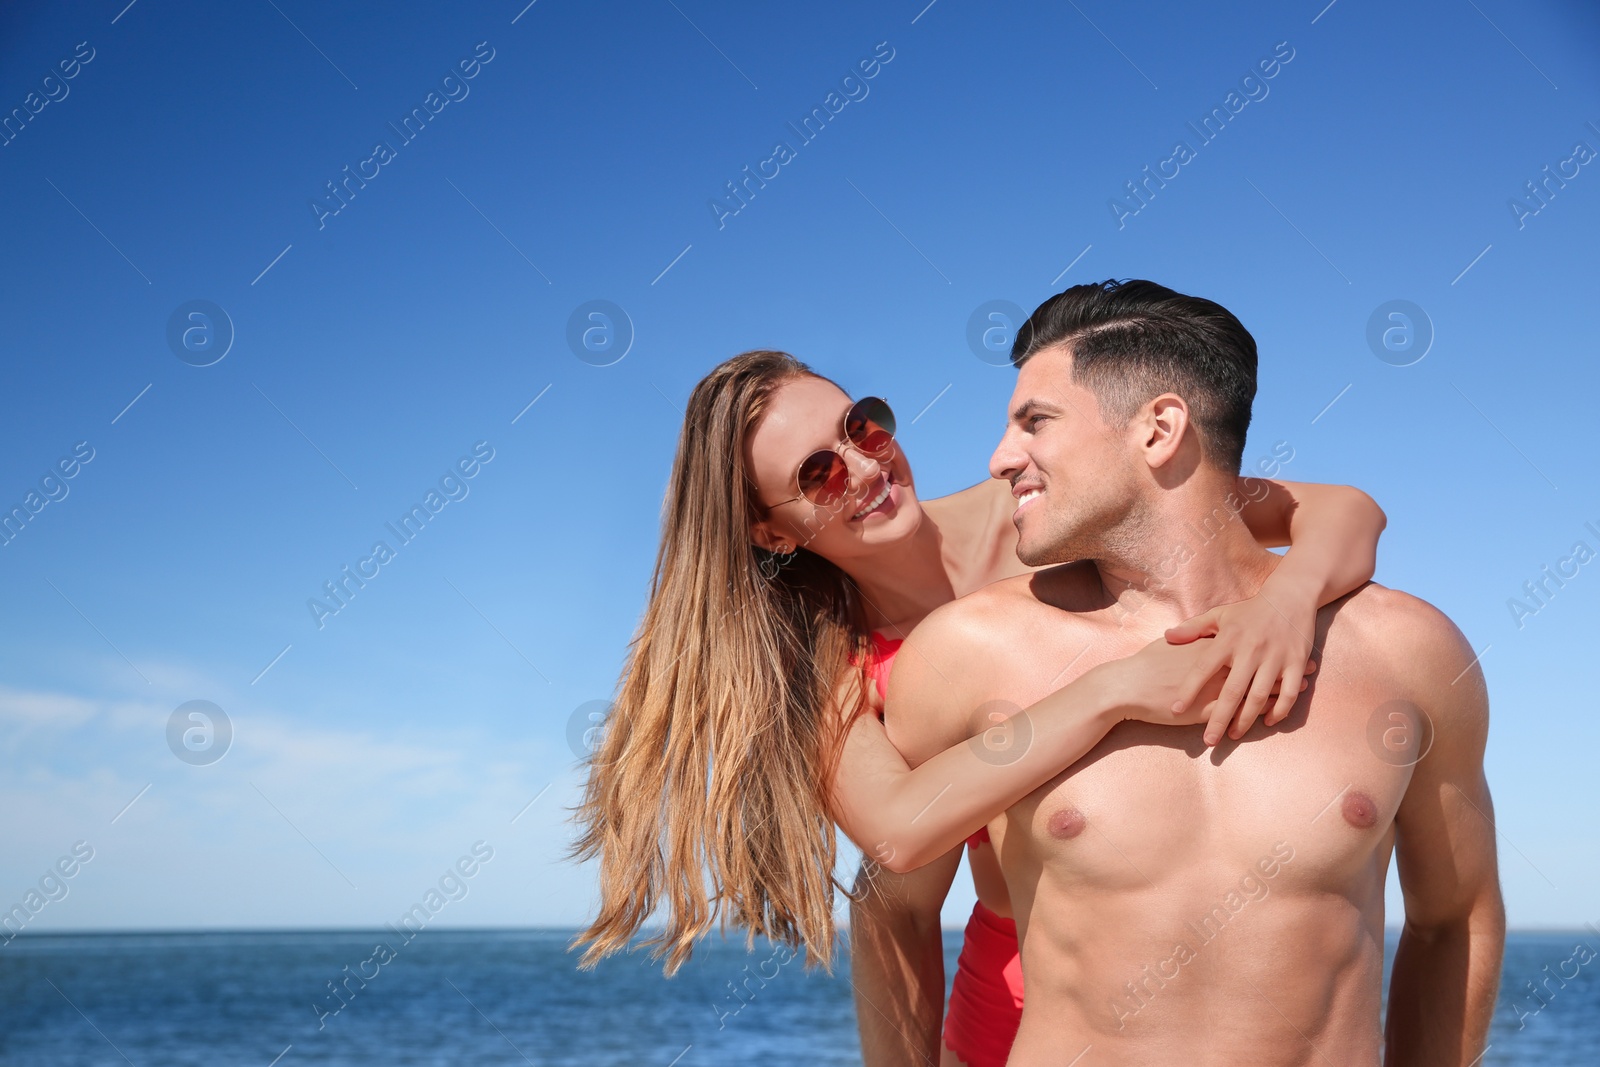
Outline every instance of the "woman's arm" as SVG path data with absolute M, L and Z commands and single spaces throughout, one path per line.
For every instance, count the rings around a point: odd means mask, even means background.
M 951 850 L 993 818 L 1089 751 L 1120 718 L 1096 680 L 1087 675 L 994 728 L 995 751 L 1026 729 L 1032 736 L 1012 763 L 984 757 L 983 739 L 958 741 L 913 770 L 888 737 L 884 725 L 868 710 L 852 722 L 834 777 L 833 814 L 840 827 L 872 861 L 898 874 L 912 871 Z
M 1182 714 L 1172 710 L 1183 682 L 1210 642 L 1174 646 L 1160 639 L 1133 656 L 1105 663 L 1008 719 L 970 724 L 968 698 L 947 684 L 925 695 L 908 689 L 901 714 L 916 720 L 919 736 L 936 738 L 949 745 L 912 769 L 876 716 L 866 711 L 851 722 L 831 785 L 832 813 L 838 824 L 872 861 L 898 874 L 913 870 L 945 854 L 993 818 L 1085 755 L 1113 726 L 1127 718 L 1172 725 L 1192 725 L 1206 721 L 1200 702 Z M 925 645 L 930 642 L 926 621 L 913 636 Z M 1202 691 L 1202 696 L 1220 691 L 1220 678 Z
M 1291 543 L 1291 549 L 1255 598 L 1211 611 L 1178 627 L 1134 656 L 1100 665 L 1010 719 L 974 724 L 962 719 L 975 706 L 942 679 L 936 701 L 907 694 L 919 727 L 945 740 L 948 745 L 912 769 L 874 714 L 859 715 L 850 725 L 832 784 L 832 811 L 840 827 L 873 861 L 897 873 L 912 870 L 944 854 L 991 819 L 1081 758 L 1118 722 L 1131 718 L 1171 725 L 1207 724 L 1207 743 L 1215 745 L 1244 700 L 1229 735 L 1240 737 L 1274 693 L 1280 697 L 1268 724 L 1287 715 L 1315 664 L 1309 662 L 1317 608 L 1360 586 L 1372 576 L 1377 538 L 1386 520 L 1372 499 L 1354 488 L 1252 480 L 1241 483 L 1241 517 L 1264 545 Z M 937 612 L 914 635 L 919 644 L 939 644 Z M 848 692 L 840 707 L 856 705 Z
M 1263 592 L 1276 591 L 1320 607 L 1359 588 L 1375 574 L 1377 542 L 1387 522 L 1384 512 L 1368 494 L 1351 486 L 1285 482 L 1251 478 L 1240 478 L 1245 504 L 1239 514 L 1256 540 L 1267 547 L 1291 546 L 1283 561 L 1268 580 Z
M 1166 632 L 1168 640 L 1179 644 L 1215 635 L 1209 655 L 1198 662 L 1183 695 L 1186 707 L 1220 667 L 1229 669 L 1228 681 L 1211 707 L 1204 739 L 1209 746 L 1219 742 L 1225 730 L 1231 738 L 1241 738 L 1265 707 L 1275 686 L 1280 695 L 1264 723 L 1272 726 L 1287 716 L 1293 706 L 1313 648 L 1317 610 L 1358 588 L 1374 576 L 1377 541 L 1387 522 L 1383 510 L 1365 493 L 1352 487 L 1240 478 L 1239 491 L 1243 505 L 1238 513 L 1256 539 L 1268 548 L 1288 544 L 1290 549 L 1253 599 L 1213 609 Z

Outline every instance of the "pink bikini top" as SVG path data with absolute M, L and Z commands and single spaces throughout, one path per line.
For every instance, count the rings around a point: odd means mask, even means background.
M 903 643 L 903 638 L 886 638 L 876 631 L 870 633 L 871 647 L 868 653 L 867 672 L 872 677 L 881 699 L 887 700 L 888 681 L 894 658 Z M 969 847 L 991 843 L 987 827 L 983 827 L 968 838 L 967 843 Z

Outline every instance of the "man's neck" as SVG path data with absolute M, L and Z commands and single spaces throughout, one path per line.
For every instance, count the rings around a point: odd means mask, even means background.
M 1205 492 L 1197 485 L 1194 492 L 1175 493 L 1151 511 L 1130 537 L 1116 538 L 1095 562 L 1108 598 L 1128 612 L 1141 614 L 1155 625 L 1169 625 L 1197 616 L 1215 607 L 1254 597 L 1281 559 L 1259 545 L 1239 515 L 1236 498 L 1221 492 Z

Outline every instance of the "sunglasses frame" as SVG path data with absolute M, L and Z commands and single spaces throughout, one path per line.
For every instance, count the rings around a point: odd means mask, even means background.
M 865 450 L 850 437 L 848 431 L 851 415 L 862 405 L 874 400 L 884 406 L 893 420 L 892 407 L 883 396 L 866 396 L 854 401 L 844 414 L 841 423 L 842 437 L 832 448 L 817 450 L 803 458 L 795 469 L 794 482 L 800 492 L 793 496 L 772 504 L 762 504 L 769 510 L 803 498 L 817 508 L 829 508 L 832 504 L 823 504 L 806 496 L 800 482 L 800 472 L 814 457 L 826 453 L 831 454 L 837 463 L 846 463 L 842 449 L 848 447 L 876 461 L 888 458 L 891 450 L 887 449 L 882 455 L 876 455 Z M 894 430 L 889 430 L 889 445 L 891 449 L 896 439 Z M 830 475 L 835 468 L 830 465 Z

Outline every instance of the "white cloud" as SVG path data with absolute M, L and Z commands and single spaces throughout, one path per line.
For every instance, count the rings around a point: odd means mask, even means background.
M 439 726 L 373 727 L 283 711 L 249 692 L 230 698 L 227 687 L 201 679 L 184 690 L 216 694 L 233 722 L 233 744 L 221 760 L 209 766 L 187 766 L 166 748 L 166 721 L 180 700 L 151 701 L 142 685 L 127 696 L 101 697 L 42 690 L 0 689 L 0 735 L 6 735 L 0 802 L 14 830 L 0 862 L 0 896 L 21 890 L 75 840 L 88 839 L 100 853 L 89 877 L 80 880 L 69 905 L 40 916 L 45 929 L 376 924 L 402 908 L 475 840 L 486 839 L 502 853 L 471 909 L 461 909 L 460 922 L 518 924 L 578 921 L 586 877 L 560 858 L 570 831 L 563 805 L 572 803 L 572 765 L 563 745 L 532 736 L 507 738 L 453 719 Z M 554 902 L 529 888 L 563 883 Z M 510 823 L 538 792 L 553 785 L 536 805 Z
M 82 725 L 94 716 L 98 710 L 94 702 L 69 694 L 23 690 L 0 685 L 0 719 L 9 725 L 25 727 L 52 727 L 68 729 Z

